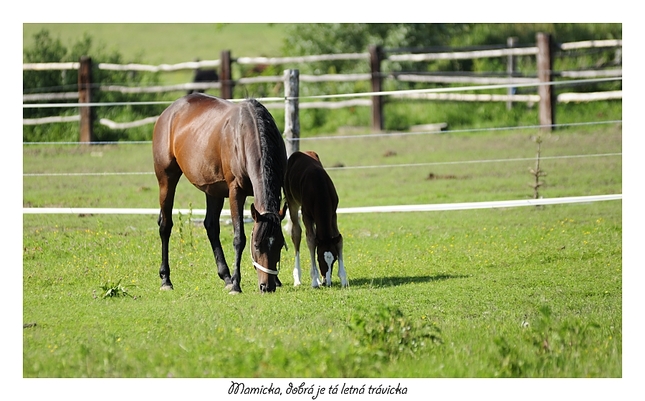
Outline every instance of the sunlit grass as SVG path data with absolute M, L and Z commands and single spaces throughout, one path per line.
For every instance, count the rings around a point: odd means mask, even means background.
M 159 242 L 154 217 L 97 216 L 81 218 L 74 216 L 24 216 L 24 320 L 38 325 L 24 329 L 24 372 L 25 376 L 243 377 L 252 376 L 353 377 L 376 376 L 431 377 L 489 377 L 502 376 L 591 377 L 621 376 L 622 312 L 621 207 L 616 201 L 596 204 L 498 210 L 379 215 L 342 215 L 339 222 L 345 241 L 350 288 L 342 290 L 338 285 L 314 291 L 307 282 L 294 289 L 290 271 L 293 265 L 293 251 L 283 251 L 281 279 L 285 285 L 275 294 L 260 296 L 250 259 L 244 254 L 242 296 L 229 296 L 222 287 L 203 229 L 187 222 L 183 234 L 174 233 L 171 254 L 175 291 L 158 291 Z M 555 342 L 552 355 L 532 343 L 540 323 L 558 335 L 575 335 L 576 346 Z M 409 340 L 399 344 L 395 333 L 367 347 L 364 339 L 397 324 L 410 325 Z M 133 297 L 103 298 L 97 289 L 102 283 L 121 281 Z M 372 310 L 377 314 L 368 328 L 354 322 Z M 392 352 L 391 347 L 418 345 L 413 355 Z M 228 256 L 232 250 L 230 231 L 224 230 L 223 241 Z M 542 307 L 549 307 L 548 322 L 540 322 Z M 569 352 L 575 352 L 576 364 L 566 364 Z M 513 370 L 520 361 L 528 361 L 521 370 Z M 194 230 L 192 243 L 187 241 L 188 230 Z M 437 341 L 425 336 L 434 333 Z
M 312 289 L 306 277 L 301 287 L 293 287 L 294 251 L 287 236 L 289 250 L 282 251 L 280 276 L 284 286 L 274 294 L 260 295 L 248 251 L 242 254 L 242 295 L 230 296 L 224 289 L 199 215 L 177 215 L 169 253 L 175 291 L 159 291 L 160 243 L 156 215 L 23 215 L 23 376 L 30 377 L 622 377 L 622 202 L 610 201 L 582 204 L 443 212 L 339 215 L 350 288 L 341 289 L 335 276 L 332 288 Z M 455 134 L 348 141 L 341 146 L 334 140 L 310 141 L 302 149 L 315 149 L 328 168 L 339 162 L 347 166 L 479 160 L 515 157 L 528 160 L 490 163 L 462 163 L 364 170 L 330 169 L 343 207 L 385 204 L 438 203 L 531 198 L 530 173 L 535 149 L 534 132 Z M 23 177 L 23 205 L 27 207 L 159 207 L 149 144 L 95 147 L 23 147 L 24 173 L 69 172 L 150 172 L 144 175 Z M 541 166 L 548 174 L 541 192 L 548 197 L 622 193 L 622 156 L 546 159 Z M 543 155 L 620 153 L 623 144 L 620 126 L 596 131 L 563 130 L 545 138 Z M 204 195 L 182 179 L 174 206 L 184 209 L 204 208 Z M 221 238 L 228 261 L 232 262 L 232 227 L 224 223 Z M 119 286 L 132 296 L 103 297 L 103 288 L 119 293 Z M 300 262 L 310 266 L 306 250 Z

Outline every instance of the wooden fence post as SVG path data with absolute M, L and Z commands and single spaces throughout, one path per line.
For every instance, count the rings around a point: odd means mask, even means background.
M 555 94 L 553 88 L 550 84 L 552 80 L 552 70 L 553 62 L 552 58 L 553 52 L 552 40 L 551 35 L 542 33 L 536 34 L 538 51 L 537 57 L 538 79 L 541 85 L 538 88 L 538 95 L 540 96 L 539 107 L 539 123 L 544 131 L 552 131 L 555 123 Z
M 233 84 L 231 70 L 231 62 L 230 51 L 225 50 L 221 52 L 220 63 L 220 83 L 221 97 L 225 99 L 233 99 Z
M 372 45 L 369 48 L 370 59 L 371 77 L 372 92 L 380 92 L 382 85 L 381 68 L 382 50 L 380 46 Z M 372 96 L 372 126 L 373 130 L 378 132 L 384 130 L 383 117 L 383 101 L 382 96 Z
M 78 73 L 78 81 L 79 103 L 91 103 L 91 85 L 92 79 L 91 75 L 92 63 L 91 58 L 83 55 L 80 59 L 80 65 Z M 79 107 L 80 121 L 80 125 L 79 142 L 84 143 L 90 143 L 94 141 L 93 126 L 92 110 L 90 106 Z
M 507 62 L 507 71 L 509 78 L 513 78 L 515 74 L 516 68 L 516 63 L 515 56 L 511 54 L 512 55 L 508 55 Z M 507 47 L 512 48 L 516 47 L 518 39 L 517 37 L 508 37 L 507 40 Z M 515 94 L 516 88 L 514 87 L 508 87 L 507 90 L 507 94 L 509 97 Z M 506 105 L 507 110 L 511 110 L 514 102 L 510 99 L 508 99 Z
M 300 129 L 299 118 L 299 70 L 295 69 L 289 69 L 284 71 L 285 97 L 285 143 L 288 157 L 293 153 L 299 150 Z

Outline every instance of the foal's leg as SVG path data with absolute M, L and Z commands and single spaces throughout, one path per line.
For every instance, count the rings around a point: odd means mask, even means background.
M 341 239 L 337 246 L 338 254 L 338 276 L 341 281 L 341 286 L 344 287 L 348 286 L 347 274 L 346 271 L 343 260 L 343 253 L 342 255 L 343 247 L 343 241 L 341 236 Z
M 214 255 L 217 267 L 218 276 L 225 282 L 225 288 L 229 290 L 232 288 L 232 282 L 229 268 L 226 262 L 219 236 L 220 234 L 220 223 L 219 219 L 224 202 L 224 198 L 216 198 L 206 194 L 206 214 L 204 224 Z
M 312 281 L 312 287 L 317 288 L 321 286 L 321 281 L 318 269 L 316 262 L 316 238 L 314 225 L 314 221 L 309 217 L 303 213 L 303 221 L 305 226 L 306 232 L 306 237 L 307 243 L 310 253 L 311 263 L 311 267 L 310 274 Z
M 242 253 L 246 244 L 246 236 L 244 230 L 244 205 L 246 197 L 240 190 L 236 188 L 229 189 L 229 199 L 231 216 L 234 232 L 233 244 L 235 252 L 234 267 L 234 271 L 232 277 L 232 285 L 230 291 L 231 294 L 241 293 L 241 267 Z
M 159 271 L 159 275 L 161 279 L 161 290 L 172 290 L 173 286 L 170 279 L 169 252 L 169 245 L 170 237 L 173 225 L 172 212 L 176 187 L 182 172 L 178 169 L 174 171 L 168 172 L 169 169 L 157 175 L 159 186 L 159 191 L 160 213 L 158 220 L 159 230 L 162 246 L 162 261 Z
M 295 251 L 295 266 L 293 272 L 294 286 L 298 286 L 302 284 L 301 283 L 300 250 L 301 239 L 302 233 L 302 229 L 300 225 L 298 213 L 299 205 L 296 205 L 295 202 L 288 202 L 290 218 L 291 222 L 291 235 L 292 241 L 294 245 Z

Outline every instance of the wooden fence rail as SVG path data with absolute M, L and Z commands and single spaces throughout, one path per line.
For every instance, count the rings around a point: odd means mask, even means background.
M 568 78 L 583 78 L 622 77 L 622 68 L 587 71 L 552 71 L 554 51 L 596 48 L 622 48 L 622 40 L 598 40 L 556 44 L 550 36 L 538 32 L 535 47 L 518 47 L 512 39 L 507 42 L 507 48 L 482 50 L 408 54 L 389 54 L 379 46 L 372 46 L 367 53 L 358 53 L 304 56 L 298 57 L 241 57 L 232 59 L 229 51 L 223 51 L 219 60 L 209 60 L 157 65 L 97 63 L 96 67 L 103 70 L 165 72 L 206 68 L 219 68 L 219 82 L 196 82 L 174 85 L 160 85 L 145 87 L 130 87 L 115 85 L 102 85 L 91 82 L 91 60 L 83 57 L 79 62 L 65 63 L 23 63 L 23 70 L 79 70 L 78 92 L 23 94 L 23 103 L 34 102 L 78 99 L 80 103 L 91 103 L 91 92 L 93 88 L 104 91 L 134 94 L 219 89 L 221 98 L 232 98 L 233 86 L 262 83 L 282 83 L 288 86 L 285 76 L 268 76 L 246 77 L 235 80 L 231 77 L 232 63 L 247 64 L 282 65 L 341 60 L 369 61 L 370 73 L 348 74 L 298 75 L 298 82 L 344 82 L 371 81 L 372 94 L 369 99 L 359 99 L 335 101 L 311 101 L 299 103 L 297 108 L 338 108 L 352 106 L 372 106 L 372 130 L 383 131 L 383 98 L 381 94 L 383 79 L 389 79 L 406 82 L 476 85 L 508 85 L 508 94 L 408 93 L 391 96 L 433 100 L 474 101 L 489 101 L 506 102 L 509 107 L 515 102 L 539 103 L 539 124 L 547 129 L 555 124 L 555 106 L 558 102 L 589 101 L 613 99 L 622 99 L 622 91 L 611 91 L 581 94 L 563 93 L 556 96 L 551 84 L 555 77 Z M 384 62 L 451 60 L 486 58 L 506 56 L 508 65 L 507 76 L 459 76 L 443 74 L 382 72 L 381 68 Z M 80 121 L 80 142 L 92 142 L 92 107 L 82 105 L 79 116 L 51 117 L 23 120 L 24 125 L 72 121 Z M 514 76 L 514 58 L 518 56 L 536 56 L 538 70 L 536 78 Z M 100 123 L 113 128 L 127 128 L 155 122 L 157 117 L 150 117 L 145 119 L 129 123 L 115 123 L 101 118 Z M 538 87 L 538 95 L 518 95 L 511 90 L 513 85 L 534 85 Z M 284 107 L 284 103 L 271 102 L 266 105 L 270 108 Z

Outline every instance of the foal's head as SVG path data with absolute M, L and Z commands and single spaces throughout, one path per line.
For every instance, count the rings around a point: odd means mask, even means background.
M 323 240 L 317 239 L 316 242 L 316 248 L 318 264 L 323 280 L 327 285 L 331 285 L 331 275 L 333 271 L 333 264 L 339 259 L 339 249 L 341 249 L 342 243 L 342 235 L 339 234 L 337 237 Z
M 252 203 L 251 208 L 252 216 L 255 223 L 252 230 L 251 256 L 258 275 L 258 281 L 260 292 L 274 292 L 276 289 L 276 279 L 278 272 L 278 267 L 282 247 L 285 246 L 285 241 L 280 224 L 285 215 L 284 210 L 279 213 L 270 213 L 260 214 Z

